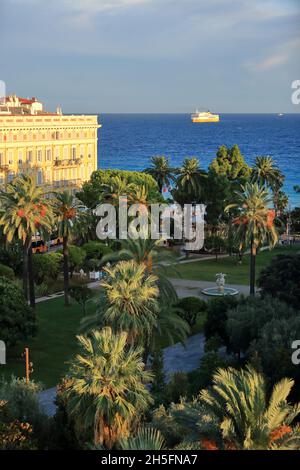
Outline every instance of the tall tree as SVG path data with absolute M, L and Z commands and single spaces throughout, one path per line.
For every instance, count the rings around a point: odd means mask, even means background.
M 11 243 L 17 239 L 21 241 L 23 246 L 23 286 L 25 297 L 30 300 L 30 304 L 34 309 L 35 303 L 35 298 L 33 272 L 32 265 L 32 252 L 31 248 L 32 238 L 38 231 L 41 233 L 50 232 L 53 225 L 53 213 L 49 198 L 47 198 L 44 189 L 36 184 L 34 177 L 29 175 L 20 175 L 11 182 L 7 184 L 5 188 L 0 191 L 0 223 L 3 227 L 3 232 L 8 243 Z
M 251 171 L 250 167 L 246 163 L 243 156 L 240 151 L 239 147 L 235 145 L 231 148 L 223 145 L 218 149 L 216 157 L 210 164 L 209 169 L 220 175 L 226 176 L 229 181 L 237 183 L 245 182 L 249 179 Z
M 155 156 L 151 158 L 151 166 L 143 171 L 149 174 L 154 178 L 158 185 L 159 191 L 162 192 L 164 186 L 169 187 L 175 180 L 174 172 L 175 174 L 175 169 L 170 166 L 169 161 L 165 156 Z
M 285 378 L 275 385 L 269 399 L 267 392 L 267 385 L 264 377 L 248 366 L 245 370 L 236 370 L 232 368 L 220 369 L 214 374 L 212 388 L 200 391 L 200 400 L 208 407 L 208 412 L 218 419 L 222 438 L 229 448 L 239 450 L 300 449 L 300 430 L 299 425 L 293 425 L 294 420 L 300 414 L 300 403 L 293 406 L 287 400 L 294 384 L 292 380 Z
M 142 360 L 142 349 L 138 348 L 128 347 L 127 340 L 127 333 L 121 332 L 114 334 L 108 326 L 99 331 L 94 330 L 87 336 L 77 336 L 81 352 L 73 359 L 69 373 L 69 380 L 65 392 L 68 402 L 68 408 L 82 428 L 93 431 L 95 445 L 104 445 L 110 449 L 119 439 L 128 437 L 132 425 L 152 401 L 150 394 L 146 386 L 152 379 L 151 373 L 144 370 L 144 364 Z
M 148 343 L 148 340 L 157 321 L 157 317 L 159 309 L 157 300 L 159 292 L 157 285 L 157 277 L 147 272 L 145 265 L 131 261 L 121 261 L 112 268 L 105 268 L 107 278 L 101 282 L 101 287 L 105 290 L 108 306 L 103 313 L 103 321 L 111 326 L 116 330 L 128 331 L 128 340 L 133 344 L 137 342 L 138 338 L 142 339 L 144 345 Z
M 185 158 L 182 167 L 178 169 L 177 186 L 179 190 L 187 193 L 195 198 L 199 198 L 202 192 L 205 176 L 205 172 L 200 169 L 199 160 L 193 157 L 194 158 Z
M 64 284 L 64 293 L 65 305 L 69 306 L 69 248 L 68 246 L 70 239 L 73 235 L 78 233 L 85 217 L 82 204 L 76 199 L 71 192 L 66 191 L 56 194 L 55 209 L 56 217 L 59 235 L 63 237 L 63 262 Z
M 242 187 L 242 191 L 236 191 L 236 202 L 227 206 L 226 211 L 237 208 L 240 214 L 232 221 L 236 227 L 235 237 L 239 244 L 240 251 L 250 248 L 250 294 L 255 295 L 256 266 L 256 257 L 258 248 L 262 246 L 264 242 L 268 242 L 270 249 L 274 247 L 278 240 L 278 235 L 274 223 L 275 211 L 268 208 L 271 201 L 269 192 L 263 187 L 258 186 L 258 184 L 247 183 Z
M 277 210 L 278 206 L 278 200 L 280 188 L 282 187 L 284 180 L 284 176 L 274 161 L 272 157 L 268 156 L 257 156 L 255 162 L 255 164 L 252 170 L 251 178 L 252 182 L 256 182 L 261 186 L 266 186 L 272 190 L 273 194 L 274 205 Z

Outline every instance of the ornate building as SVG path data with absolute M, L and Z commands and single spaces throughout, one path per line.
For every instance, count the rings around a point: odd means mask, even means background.
M 35 98 L 25 99 L 12 95 L 4 99 L 0 105 L 0 185 L 12 180 L 15 175 L 25 173 L 35 173 L 38 184 L 51 187 L 76 189 L 85 181 L 89 179 L 92 172 L 97 169 L 97 131 L 100 126 L 96 115 L 62 115 L 60 108 L 54 113 L 44 112 L 42 103 Z

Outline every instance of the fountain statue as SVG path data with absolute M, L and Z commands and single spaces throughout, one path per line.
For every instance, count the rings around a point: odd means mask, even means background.
M 223 273 L 217 273 L 215 277 L 216 277 L 216 287 L 212 287 L 203 289 L 202 291 L 205 295 L 214 296 L 238 295 L 238 290 L 229 287 L 225 287 L 225 283 L 226 283 L 225 279 L 227 275 Z
M 226 282 L 225 280 L 226 274 L 221 273 L 217 273 L 216 276 L 216 282 L 218 289 L 218 290 L 220 293 L 224 293 L 225 283 Z

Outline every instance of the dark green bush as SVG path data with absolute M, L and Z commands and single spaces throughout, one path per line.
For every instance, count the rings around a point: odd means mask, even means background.
M 14 277 L 14 270 L 8 266 L 4 265 L 0 263 L 0 276 L 5 277 L 9 279 L 13 279 Z
M 20 341 L 34 335 L 36 332 L 36 324 L 34 312 L 32 310 L 28 305 L 22 291 L 14 282 L 0 276 L 0 337 L 5 343 L 7 347 L 13 346 Z
M 268 295 L 272 297 L 276 297 L 280 300 L 283 301 L 297 309 L 300 309 L 300 254 L 298 255 L 279 255 L 271 260 L 271 264 L 261 271 L 258 281 L 258 285 L 261 289 L 261 295 L 264 296 Z
M 190 296 L 180 299 L 177 305 L 183 312 L 178 314 L 188 323 L 191 328 L 196 324 L 198 314 L 207 312 L 207 302 L 197 297 Z

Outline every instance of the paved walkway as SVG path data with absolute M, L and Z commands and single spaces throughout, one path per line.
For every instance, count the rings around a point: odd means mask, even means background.
M 176 278 L 169 278 L 174 287 L 177 293 L 178 297 L 196 296 L 207 300 L 212 298 L 202 293 L 202 290 L 209 287 L 216 287 L 216 283 L 207 281 L 199 281 L 186 279 Z M 239 293 L 245 295 L 249 295 L 249 286 L 245 285 L 228 284 L 227 287 L 231 287 L 239 291 Z

